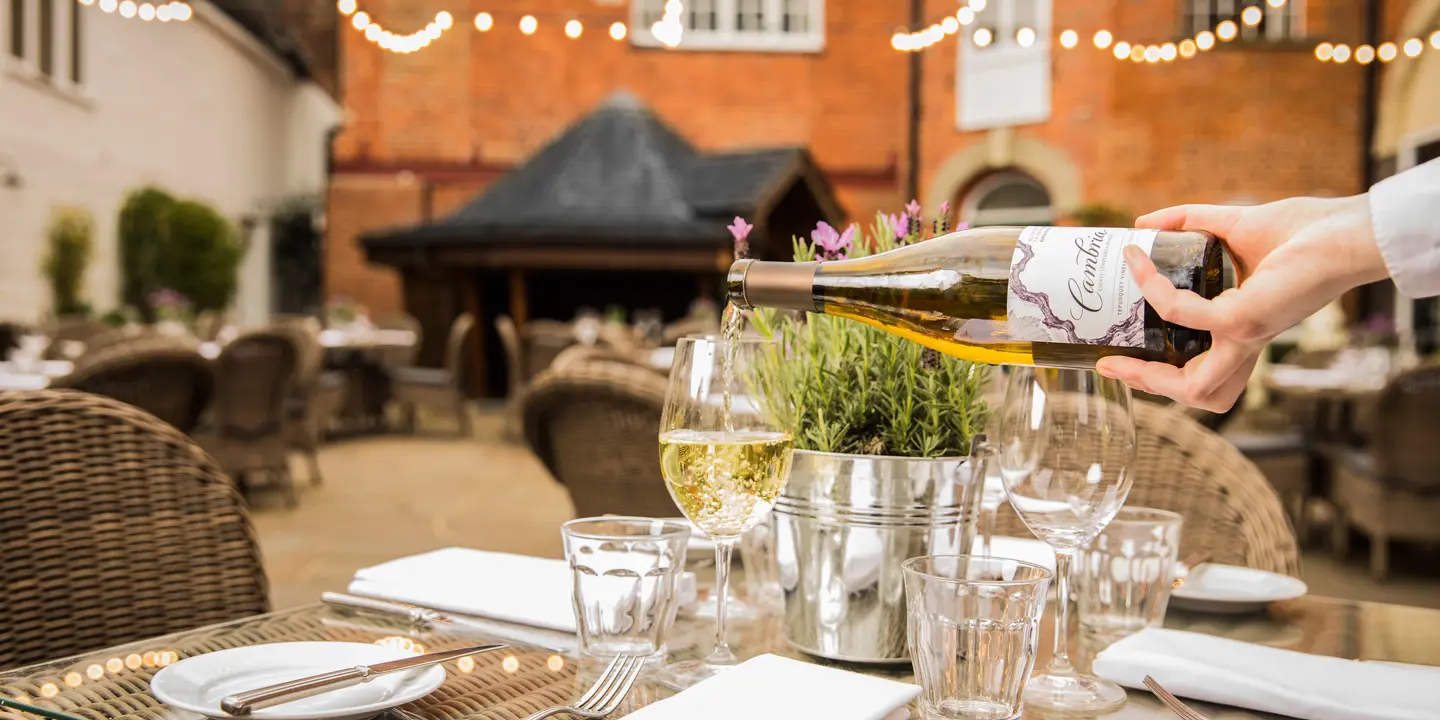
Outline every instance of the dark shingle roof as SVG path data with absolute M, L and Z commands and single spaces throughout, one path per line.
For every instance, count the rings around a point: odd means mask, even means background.
M 730 241 L 725 227 L 736 214 L 749 216 L 761 202 L 808 168 L 808 154 L 796 148 L 717 154 L 702 154 L 659 119 L 633 95 L 622 90 L 454 214 L 433 223 L 366 236 L 365 245 L 390 247 L 435 241 L 450 243 L 524 241 L 528 244 L 604 240 L 634 244 L 723 245 Z

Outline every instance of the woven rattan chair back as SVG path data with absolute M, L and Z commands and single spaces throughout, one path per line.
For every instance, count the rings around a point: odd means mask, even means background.
M 1430 364 L 1404 372 L 1389 381 L 1377 400 L 1372 438 L 1372 451 L 1378 472 L 1376 477 L 1384 484 L 1418 494 L 1440 494 L 1440 443 L 1436 442 L 1436 428 L 1440 421 L 1440 364 Z
M 666 326 L 661 336 L 665 345 L 676 345 L 679 340 L 692 335 L 713 335 L 719 332 L 718 320 L 710 317 L 687 317 L 676 321 Z
M 324 367 L 324 348 L 319 338 L 322 325 L 318 318 L 307 316 L 296 316 L 275 324 L 273 331 L 285 335 L 296 345 L 296 368 L 295 377 L 292 387 L 292 394 L 297 397 L 303 397 L 314 388 Z
M 499 315 L 495 321 L 495 326 L 505 353 L 507 373 L 507 395 L 512 398 L 517 398 L 525 383 L 523 352 L 521 340 L 513 319 L 507 315 Z
M 604 362 L 624 364 L 636 364 L 631 356 L 626 355 L 606 345 L 598 345 L 591 346 L 577 345 L 567 348 L 560 353 L 551 364 L 550 368 L 556 372 L 563 372 L 578 365 L 599 362 Z
M 250 521 L 235 488 L 205 453 L 176 429 L 135 408 L 115 400 L 69 390 L 0 393 L 0 544 L 5 561 L 5 591 L 0 596 L 0 667 L 12 667 L 267 612 L 267 586 Z
M 541 319 L 528 321 L 521 330 L 523 380 L 528 382 L 550 367 L 554 360 L 563 350 L 579 343 L 572 324 L 552 320 Z
M 55 386 L 106 396 L 144 410 L 188 434 L 195 429 L 211 401 L 215 388 L 214 365 L 198 353 L 193 344 L 163 336 L 149 336 L 123 342 L 86 355 L 71 374 L 56 381 Z
M 1133 485 L 1125 505 L 1170 510 L 1184 515 L 1180 555 L 1207 550 L 1213 562 L 1256 568 L 1295 576 L 1299 574 L 1299 546 L 1278 494 L 1255 465 L 1219 435 L 1207 429 L 1178 409 L 1148 402 L 1135 402 L 1132 406 L 1137 432 L 1137 455 L 1132 465 Z M 1006 503 L 998 519 L 996 534 L 1026 537 L 1032 535 Z
M 592 516 L 610 513 L 668 518 L 677 512 L 661 475 L 657 439 L 667 384 L 665 377 L 635 366 L 595 361 L 547 371 L 536 378 L 523 396 L 521 408 L 525 439 L 555 478 L 569 490 L 578 516 Z
M 285 403 L 293 387 L 299 365 L 299 349 L 288 331 L 260 331 L 243 335 L 226 346 L 218 360 L 215 418 L 216 430 L 221 438 L 252 440 L 281 433 L 286 420 Z
M 444 365 L 450 376 L 451 381 L 457 392 L 464 394 L 464 370 L 465 340 L 474 329 L 476 322 L 474 316 L 468 313 L 463 313 L 453 322 L 447 338 L 447 344 Z

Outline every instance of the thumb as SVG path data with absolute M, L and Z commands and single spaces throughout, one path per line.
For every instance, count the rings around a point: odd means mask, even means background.
M 1137 228 L 1143 228 L 1165 230 L 1195 230 L 1209 232 L 1222 238 L 1227 236 L 1240 217 L 1243 207 L 1235 206 L 1205 205 L 1182 205 L 1168 208 L 1145 215 L 1137 219 L 1135 224 Z

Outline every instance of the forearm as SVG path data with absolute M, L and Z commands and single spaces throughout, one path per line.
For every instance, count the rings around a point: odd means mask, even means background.
M 1369 193 L 1369 207 L 1375 239 L 1390 275 L 1401 293 L 1412 298 L 1419 298 L 1440 295 L 1440 159 L 1432 161 L 1378 183 Z

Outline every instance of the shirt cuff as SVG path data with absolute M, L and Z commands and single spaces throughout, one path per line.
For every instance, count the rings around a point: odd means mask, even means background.
M 1421 298 L 1440 295 L 1440 160 L 1433 160 L 1382 181 L 1370 189 L 1369 198 L 1374 234 L 1383 259 L 1399 292 L 1411 298 Z

